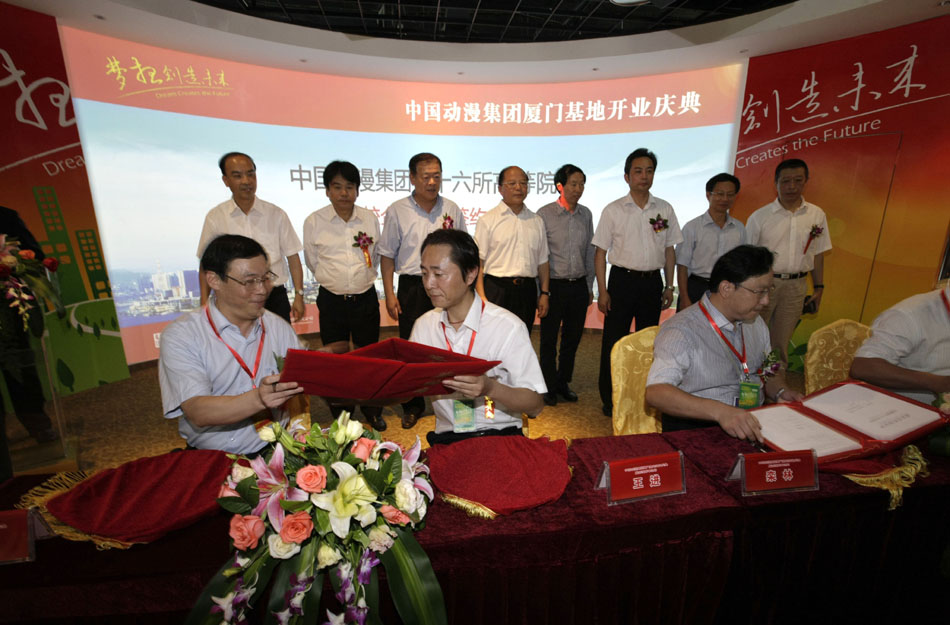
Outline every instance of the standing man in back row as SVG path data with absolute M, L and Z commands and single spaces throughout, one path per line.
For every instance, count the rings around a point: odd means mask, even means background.
M 201 234 L 196 256 L 200 259 L 211 240 L 223 234 L 238 234 L 254 239 L 264 248 L 270 264 L 270 270 L 275 276 L 265 307 L 290 323 L 292 311 L 294 321 L 298 321 L 304 316 L 303 285 L 303 274 L 299 254 L 303 247 L 286 213 L 275 205 L 256 198 L 257 179 L 255 162 L 248 155 L 238 152 L 228 152 L 218 160 L 223 182 L 231 191 L 232 197 L 214 208 L 207 214 Z M 285 285 L 288 279 L 288 269 L 294 288 L 294 298 L 292 308 L 288 299 Z M 202 277 L 200 281 L 202 306 L 207 303 L 209 292 L 207 281 Z
M 804 200 L 803 193 L 809 178 L 808 165 L 801 159 L 788 159 L 778 164 L 775 171 L 776 200 L 754 212 L 749 218 L 746 225 L 749 244 L 765 246 L 775 254 L 773 269 L 775 277 L 775 291 L 761 315 L 769 327 L 772 348 L 778 350 L 783 364 L 788 362 L 787 348 L 795 327 L 806 306 L 809 313 L 817 313 L 823 293 L 823 254 L 831 249 L 831 245 L 826 216 L 821 208 Z M 806 275 L 812 273 L 813 291 L 811 296 L 806 297 L 807 285 Z
M 576 353 L 583 331 L 588 307 L 593 300 L 594 259 L 592 214 L 588 208 L 578 203 L 584 191 L 586 177 L 582 169 L 567 163 L 556 171 L 554 181 L 560 196 L 557 200 L 539 209 L 538 214 L 544 222 L 549 251 L 550 284 L 549 311 L 540 321 L 540 363 L 547 389 L 543 399 L 547 405 L 556 405 L 558 395 L 571 402 L 578 401 L 578 396 L 569 386 L 573 373 Z M 559 366 L 557 344 L 559 331 L 561 335 Z
M 604 322 L 599 379 L 599 387 L 605 416 L 612 416 L 612 383 L 610 367 L 610 353 L 615 343 L 630 332 L 631 323 L 635 318 L 637 331 L 658 324 L 661 311 L 672 304 L 675 261 L 674 246 L 683 240 L 672 205 L 650 193 L 657 164 L 656 154 L 645 148 L 639 148 L 626 157 L 623 176 L 630 189 L 628 194 L 608 204 L 604 209 L 593 238 L 595 249 L 595 268 L 599 292 L 598 307 L 605 316 Z M 608 284 L 606 270 L 608 259 L 612 266 Z M 660 268 L 665 269 L 666 287 L 660 275 Z
M 434 308 L 422 282 L 420 249 L 423 241 L 429 233 L 439 229 L 456 229 L 466 231 L 464 215 L 454 202 L 440 195 L 442 176 L 442 162 L 435 154 L 421 153 L 413 156 L 409 162 L 409 177 L 414 189 L 410 195 L 393 203 L 387 210 L 378 250 L 387 309 L 390 316 L 398 321 L 400 338 L 408 340 L 415 322 L 421 315 Z M 402 428 L 408 429 L 413 427 L 425 409 L 425 398 L 415 397 L 403 404 Z M 398 297 L 394 289 L 394 272 L 399 274 Z

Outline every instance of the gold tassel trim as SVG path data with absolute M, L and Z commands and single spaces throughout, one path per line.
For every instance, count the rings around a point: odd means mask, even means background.
M 46 503 L 51 499 L 70 490 L 94 474 L 81 471 L 58 473 L 48 479 L 43 483 L 33 488 L 22 496 L 15 508 L 24 509 L 36 508 L 46 523 L 55 534 L 66 539 L 74 541 L 93 541 L 99 551 L 112 548 L 127 549 L 133 544 L 107 537 L 85 533 L 62 522 L 54 516 L 47 510 Z
M 910 487 L 914 482 L 917 476 L 924 477 L 929 476 L 928 462 L 917 447 L 913 445 L 907 445 L 902 452 L 901 465 L 888 469 L 877 474 L 868 475 L 846 474 L 844 476 L 857 484 L 868 487 L 875 487 L 888 491 L 890 498 L 888 510 L 893 511 L 902 504 L 902 495 L 904 487 Z
M 472 501 L 451 494 L 441 493 L 442 499 L 451 505 L 461 509 L 466 512 L 469 516 L 474 517 L 492 520 L 498 516 L 496 512 L 485 506 L 476 502 Z

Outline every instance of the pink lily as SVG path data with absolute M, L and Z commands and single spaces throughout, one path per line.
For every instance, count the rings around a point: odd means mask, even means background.
M 278 443 L 275 447 L 274 452 L 269 463 L 265 463 L 263 459 L 259 456 L 250 461 L 251 467 L 257 475 L 260 499 L 252 514 L 261 514 L 265 507 L 270 522 L 276 532 L 280 532 L 285 515 L 284 511 L 279 502 L 283 499 L 291 501 L 303 501 L 308 499 L 309 494 L 299 488 L 289 487 L 289 483 L 284 471 L 284 453 L 283 446 Z
M 428 497 L 431 502 L 434 498 L 434 492 L 430 483 L 424 478 L 418 476 L 421 474 L 429 475 L 429 467 L 423 463 L 419 462 L 419 457 L 421 453 L 421 442 L 417 436 L 414 444 L 402 454 L 402 472 L 404 476 L 412 476 L 414 486 Z M 381 451 L 385 450 L 394 451 L 401 449 L 395 442 L 387 441 L 380 444 L 378 447 Z

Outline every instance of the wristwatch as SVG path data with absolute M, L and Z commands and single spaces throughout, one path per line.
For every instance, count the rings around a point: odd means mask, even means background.
M 540 291 L 540 295 L 545 295 L 550 296 L 550 291 L 542 291 L 544 290 Z
M 304 293 L 303 289 L 297 288 L 294 291 L 295 294 L 303 297 Z

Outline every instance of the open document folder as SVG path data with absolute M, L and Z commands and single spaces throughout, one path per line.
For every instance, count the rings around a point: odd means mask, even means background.
M 813 394 L 796 403 L 771 405 L 753 410 L 762 427 L 763 438 L 769 447 L 782 451 L 815 449 L 820 464 L 880 454 L 904 445 L 933 431 L 946 424 L 947 420 L 934 408 L 864 383 L 850 381 L 837 384 Z
M 442 385 L 442 380 L 459 375 L 481 375 L 497 365 L 502 361 L 489 361 L 415 343 L 398 338 L 393 338 L 342 354 L 302 350 L 288 350 L 280 380 L 297 382 L 307 394 L 331 398 L 378 403 L 384 400 L 395 400 L 418 396 L 449 394 L 453 392 Z

